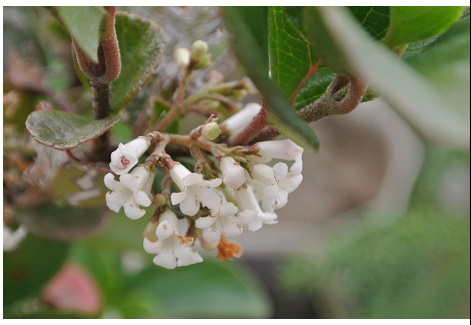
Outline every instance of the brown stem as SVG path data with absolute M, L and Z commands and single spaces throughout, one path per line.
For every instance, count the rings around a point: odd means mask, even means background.
M 115 17 L 116 7 L 108 7 L 109 12 L 100 43 L 97 50 L 98 63 L 95 63 L 79 46 L 73 39 L 73 45 L 77 58 L 80 67 L 91 83 L 92 96 L 93 102 L 92 106 L 95 120 L 105 118 L 111 115 L 111 106 L 110 101 L 111 87 L 111 83 L 119 77 L 121 65 L 119 48 L 115 28 Z M 108 159 L 110 152 L 110 133 L 106 132 L 92 141 L 90 152 L 86 157 L 92 161 L 102 161 Z
M 163 132 L 181 113 L 183 105 L 182 104 L 187 86 L 191 77 L 192 69 L 192 65 L 189 65 L 185 71 L 185 73 L 181 81 L 177 91 L 175 102 L 171 108 L 168 112 L 152 129 L 152 131 L 158 131 Z
M 99 82 L 91 81 L 92 97 L 92 105 L 94 117 L 95 120 L 105 118 L 111 115 L 110 94 L 110 84 L 104 84 Z M 87 154 L 87 158 L 92 161 L 99 161 L 106 160 L 110 153 L 110 133 L 111 132 L 107 131 L 92 141 L 89 154 Z

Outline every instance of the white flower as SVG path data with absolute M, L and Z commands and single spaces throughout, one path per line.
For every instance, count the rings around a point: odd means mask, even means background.
M 237 236 L 241 234 L 243 230 L 242 226 L 237 223 L 236 216 L 238 209 L 234 204 L 226 200 L 222 191 L 219 191 L 223 202 L 221 202 L 219 209 L 211 209 L 211 216 L 198 218 L 195 222 L 196 227 L 203 230 L 202 234 L 205 241 L 212 243 L 219 241 L 221 234 L 229 238 Z
M 152 242 L 146 238 L 144 238 L 143 246 L 145 251 L 152 254 L 157 254 L 153 259 L 154 264 L 169 269 L 174 269 L 175 267 L 186 266 L 204 261 L 197 252 L 192 251 L 191 245 L 193 244 L 194 238 L 184 236 L 189 228 L 188 219 L 178 219 L 173 212 L 168 210 L 159 216 L 159 224 L 155 233 L 158 239 L 156 242 Z
M 176 163 L 170 170 L 170 176 L 175 183 L 182 192 L 171 194 L 171 200 L 173 205 L 180 204 L 180 209 L 182 213 L 189 216 L 193 216 L 200 210 L 200 204 L 210 209 L 218 209 L 221 203 L 221 198 L 215 188 L 221 185 L 222 181 L 219 177 L 211 180 L 204 180 L 202 174 L 192 173 L 180 163 Z
M 220 159 L 220 169 L 223 176 L 223 183 L 233 189 L 237 189 L 241 187 L 246 181 L 245 172 L 244 168 L 231 157 L 225 156 Z
M 13 230 L 8 227 L 4 225 L 3 226 L 3 250 L 7 252 L 9 252 L 15 250 L 24 239 L 26 236 L 28 232 L 25 226 L 21 225 L 20 227 L 15 230 Z
M 259 112 L 261 108 L 261 105 L 257 103 L 249 103 L 242 109 L 238 112 L 227 119 L 220 125 L 220 129 L 225 132 L 232 134 L 234 134 L 241 130 L 248 125 Z
M 151 205 L 150 192 L 155 173 L 149 171 L 145 166 L 138 166 L 129 174 L 121 175 L 119 181 L 115 181 L 113 174 L 109 173 L 105 175 L 104 182 L 106 187 L 112 190 L 106 194 L 106 198 L 107 206 L 113 211 L 118 213 L 122 206 L 127 217 L 134 220 L 140 218 L 145 214 L 145 210 L 141 209 L 139 205 L 147 207 Z
M 271 158 L 287 160 L 300 160 L 303 153 L 303 148 L 297 145 L 292 141 L 288 139 L 284 140 L 265 141 L 254 144 L 255 151 L 261 156 L 265 158 Z
M 125 144 L 120 143 L 117 149 L 111 154 L 111 158 L 110 167 L 112 171 L 116 174 L 121 175 L 126 173 L 130 171 L 138 162 L 138 158 L 149 148 L 150 144 L 149 138 L 141 136 Z
M 235 191 L 240 212 L 237 215 L 237 222 L 242 225 L 244 225 L 251 231 L 255 231 L 261 228 L 263 224 L 273 224 L 277 223 L 277 215 L 273 212 L 266 212 L 262 211 L 252 187 L 248 184 L 246 188 L 243 187 L 236 191 Z
M 251 167 L 251 183 L 253 186 L 257 195 L 261 202 L 263 210 L 268 211 L 272 211 L 272 209 L 279 209 L 285 206 L 288 198 L 288 194 L 298 188 L 303 178 L 301 174 L 302 168 L 302 160 L 297 160 L 291 167 L 288 172 L 288 166 L 284 163 L 277 163 L 273 168 L 263 164 L 256 164 Z

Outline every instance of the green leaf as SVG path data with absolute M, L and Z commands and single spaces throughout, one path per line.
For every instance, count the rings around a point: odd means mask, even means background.
M 388 30 L 390 23 L 390 6 L 350 6 L 347 7 L 354 17 L 360 24 L 371 36 L 377 40 L 380 40 L 384 38 Z
M 83 51 L 95 62 L 98 62 L 97 52 L 101 35 L 101 25 L 106 13 L 103 7 L 91 6 L 57 6 L 55 9 L 60 19 L 63 23 L 72 37 L 78 44 Z
M 43 287 L 57 272 L 67 257 L 69 247 L 68 243 L 61 242 L 37 237 L 32 234 L 28 235 L 18 248 L 11 252 L 3 252 L 3 289 L 4 307 L 25 298 L 37 295 Z
M 70 241 L 87 236 L 101 229 L 106 223 L 108 214 L 105 208 L 81 208 L 68 205 L 61 206 L 51 202 L 46 202 L 32 208 L 24 209 L 19 208 L 15 209 L 18 220 L 28 228 L 33 233 L 45 238 L 56 239 L 64 241 Z
M 160 312 L 153 317 L 166 318 L 267 318 L 270 314 L 270 307 L 267 298 L 255 280 L 246 272 L 234 263 L 224 264 L 219 261 L 212 261 L 207 259 L 201 263 L 171 270 L 167 270 L 153 265 L 144 269 L 132 279 L 130 286 L 135 290 L 154 298 Z
M 397 60 L 390 51 L 373 41 L 352 19 L 344 9 L 336 7 L 321 7 L 319 8 L 306 8 L 305 17 L 316 17 L 316 21 L 312 21 L 305 27 L 309 28 L 313 24 L 312 29 L 322 24 L 326 39 L 331 39 L 331 46 L 335 48 L 344 65 L 349 67 L 359 76 L 371 85 L 384 99 L 425 136 L 431 140 L 462 149 L 469 150 L 469 122 L 445 108 L 451 105 L 429 81 L 406 65 Z
M 322 7 L 306 7 L 303 11 L 303 21 L 305 34 L 315 52 L 321 59 L 323 63 L 336 73 L 340 75 L 351 75 L 353 71 L 350 63 L 345 56 L 337 39 L 335 39 L 328 29 L 328 27 L 323 23 L 322 14 Z
M 154 22 L 142 17 L 124 12 L 117 12 L 115 25 L 121 58 L 121 71 L 120 75 L 116 81 L 112 83 L 112 88 L 111 105 L 114 112 L 117 112 L 130 102 L 150 79 L 160 60 L 163 50 L 164 43 L 162 29 Z
M 253 15 L 247 15 L 249 9 L 236 7 L 223 7 L 223 12 L 227 25 L 228 30 L 232 35 L 233 46 L 236 54 L 240 62 L 245 68 L 248 75 L 263 95 L 271 114 L 273 114 L 276 121 L 283 125 L 272 125 L 299 145 L 312 151 L 317 151 L 319 146 L 318 140 L 316 135 L 308 123 L 298 116 L 285 95 L 276 82 L 270 79 L 268 75 L 268 62 L 266 59 L 266 54 L 263 50 L 257 43 L 257 39 L 251 32 L 253 29 L 247 20 L 254 19 Z M 261 23 L 263 27 L 263 21 Z
M 392 48 L 402 44 L 405 44 L 429 38 L 433 36 L 444 32 L 456 22 L 460 17 L 465 7 L 453 6 L 395 6 L 391 8 L 391 24 L 384 41 L 385 44 Z
M 35 140 L 46 146 L 52 147 L 58 150 L 70 150 L 86 142 L 96 138 L 118 123 L 121 118 L 116 115 L 101 119 L 92 121 L 84 116 L 79 115 L 62 111 L 52 110 L 33 111 L 28 117 L 26 121 L 26 127 L 28 131 Z
M 286 96 L 291 96 L 301 82 L 306 76 L 312 66 L 314 66 L 316 60 L 311 52 L 310 45 L 301 33 L 289 19 L 285 11 L 280 7 L 268 7 L 268 14 L 269 47 L 270 55 L 270 64 L 271 78 L 277 82 L 283 90 Z

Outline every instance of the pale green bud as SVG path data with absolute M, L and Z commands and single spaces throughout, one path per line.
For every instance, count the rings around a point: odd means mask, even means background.
M 206 42 L 199 40 L 198 40 L 194 42 L 191 47 L 191 56 L 194 60 L 199 61 L 204 58 L 204 57 L 208 50 L 208 45 Z
M 156 205 L 157 207 L 164 206 L 167 202 L 167 201 L 166 197 L 162 194 L 156 194 L 152 200 L 152 204 Z
M 215 122 L 211 122 L 205 125 L 204 125 L 201 132 L 204 137 L 209 140 L 213 140 L 217 138 L 220 135 L 221 131 L 219 128 L 218 124 Z

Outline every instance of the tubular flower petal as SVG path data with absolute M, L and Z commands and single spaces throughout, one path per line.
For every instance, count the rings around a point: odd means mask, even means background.
M 200 255 L 192 250 L 192 245 L 195 239 L 191 237 L 184 237 L 189 227 L 188 220 L 186 219 L 178 219 L 173 212 L 168 210 L 160 215 L 159 222 L 156 231 L 157 241 L 153 242 L 144 237 L 143 245 L 145 252 L 152 254 L 157 254 L 153 260 L 154 264 L 169 269 L 174 269 L 175 267 L 186 266 L 204 261 L 203 260 Z
M 246 126 L 248 125 L 259 112 L 261 108 L 261 105 L 257 103 L 248 103 L 245 107 L 238 112 L 227 119 L 220 125 L 220 129 L 224 132 L 232 134 L 242 130 Z
M 284 140 L 279 140 L 259 142 L 254 145 L 257 154 L 265 158 L 271 158 L 287 160 L 299 160 L 303 153 L 303 148 L 297 145 L 292 141 L 288 139 Z
M 115 151 L 111 153 L 111 158 L 110 167 L 112 171 L 116 174 L 121 175 L 128 173 L 138 162 L 138 158 L 150 147 L 150 141 L 147 137 L 141 136 L 125 144 L 120 143 Z
M 171 200 L 173 205 L 180 204 L 181 212 L 189 216 L 194 216 L 199 210 L 201 205 L 210 209 L 218 208 L 221 203 L 221 198 L 215 188 L 221 185 L 222 181 L 221 179 L 217 178 L 210 180 L 204 180 L 202 174 L 192 173 L 185 167 L 179 163 L 176 163 L 170 170 L 170 175 L 172 179 L 182 192 L 171 194 Z
M 220 168 L 223 176 L 223 180 L 224 184 L 232 188 L 233 189 L 237 189 L 243 185 L 246 181 L 245 172 L 244 168 L 239 164 L 231 157 L 226 156 L 221 158 L 220 163 Z
M 145 214 L 145 210 L 141 209 L 140 206 L 148 207 L 151 204 L 150 193 L 151 186 L 154 178 L 154 173 L 147 170 L 147 168 L 143 166 L 138 166 L 130 174 L 120 175 L 120 181 L 116 181 L 111 173 L 106 174 L 104 180 L 105 186 L 111 190 L 106 195 L 106 202 L 111 211 L 118 212 L 122 206 L 127 217 L 134 220 L 140 218 Z

